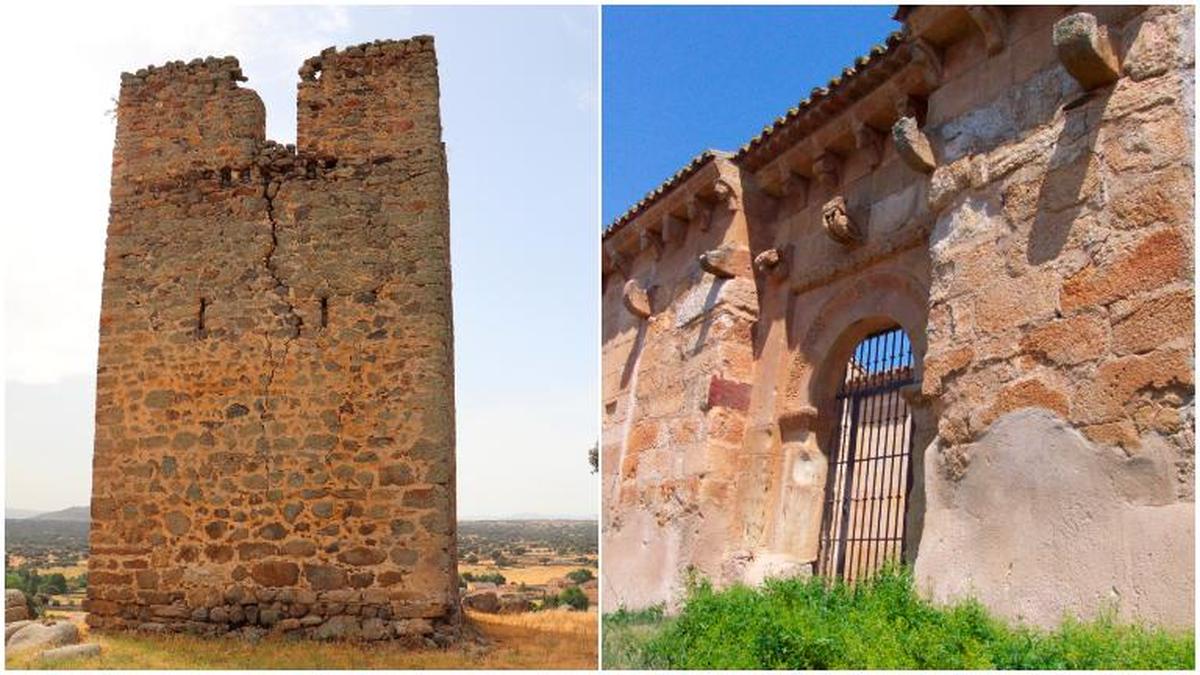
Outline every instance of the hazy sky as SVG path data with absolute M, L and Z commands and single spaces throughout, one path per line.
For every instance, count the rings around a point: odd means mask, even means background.
M 5 135 L 3 247 L 6 506 L 46 510 L 88 503 L 89 497 L 97 333 L 114 121 L 111 117 L 122 71 L 198 56 L 234 54 L 267 107 L 267 137 L 294 143 L 297 68 L 326 46 L 434 34 L 440 63 L 443 125 L 450 173 L 460 517 L 530 514 L 596 516 L 599 484 L 589 472 L 585 453 L 598 436 L 598 362 L 596 218 L 598 207 L 598 11 L 594 8 L 413 7 L 409 8 L 237 8 L 195 4 L 181 8 L 21 5 L 6 10 L 5 47 L 21 59 L 6 68 L 6 103 L 0 115 Z

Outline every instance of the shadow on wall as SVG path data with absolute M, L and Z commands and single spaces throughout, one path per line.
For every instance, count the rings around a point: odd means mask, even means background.
M 1056 259 L 1061 253 L 1070 236 L 1071 227 L 1077 220 L 1084 207 L 1084 195 L 1097 192 L 1086 188 L 1086 182 L 1099 180 L 1098 163 L 1102 160 L 1094 150 L 1101 125 L 1088 122 L 1089 116 L 1102 115 L 1113 90 L 1111 86 L 1105 90 L 1085 93 L 1063 107 L 1065 119 L 1039 191 L 1035 220 L 1029 239 L 1027 261 L 1033 266 Z

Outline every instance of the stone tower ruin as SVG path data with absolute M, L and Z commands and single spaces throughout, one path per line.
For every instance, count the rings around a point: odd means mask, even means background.
M 232 57 L 176 62 L 121 75 L 101 318 L 87 611 L 92 627 L 221 633 L 249 626 L 314 638 L 448 638 L 457 627 L 453 365 L 447 172 L 440 122 L 437 65 L 432 37 L 327 49 L 300 68 L 297 147 L 265 141 L 265 108 Z
M 1185 7 L 904 6 L 896 15 L 905 25 L 733 153 L 705 152 L 616 220 L 603 235 L 603 599 L 606 611 L 675 601 L 688 567 L 722 585 L 809 573 L 854 579 L 897 557 L 913 565 L 918 589 L 939 601 L 972 594 L 1003 616 L 1046 625 L 1116 604 L 1121 617 L 1174 626 L 1193 625 L 1194 555 L 1193 8 Z

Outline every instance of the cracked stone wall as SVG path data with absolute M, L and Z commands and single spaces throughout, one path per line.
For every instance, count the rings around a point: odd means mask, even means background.
M 316 638 L 449 639 L 457 626 L 454 484 L 454 424 L 447 176 L 441 136 L 436 58 L 431 37 L 326 50 L 300 68 L 298 148 L 264 140 L 264 108 L 232 57 L 179 62 L 122 76 L 101 315 L 88 607 L 90 625 L 102 629 L 182 630 L 203 633 L 267 630 Z

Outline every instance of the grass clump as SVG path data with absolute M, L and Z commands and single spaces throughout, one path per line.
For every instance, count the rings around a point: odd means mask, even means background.
M 681 613 L 664 619 L 661 608 L 647 613 L 619 612 L 605 616 L 603 655 L 605 668 L 712 669 L 1188 669 L 1194 668 L 1194 635 L 1115 623 L 1111 613 L 1089 622 L 1067 620 L 1053 632 L 1009 624 L 991 615 L 973 599 L 942 608 L 919 598 L 908 570 L 892 567 L 853 587 L 816 578 L 774 580 L 757 589 L 740 586 L 716 592 L 707 581 L 691 583 Z

